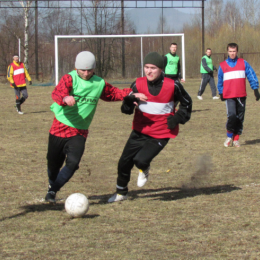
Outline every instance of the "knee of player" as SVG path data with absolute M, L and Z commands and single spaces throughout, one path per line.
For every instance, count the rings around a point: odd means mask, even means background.
M 144 170 L 148 168 L 149 167 L 149 163 L 145 162 L 140 158 L 134 158 L 134 163 L 137 168 L 140 169 Z
M 76 160 L 76 158 L 70 157 L 72 158 L 67 158 L 66 165 L 70 170 L 75 171 L 79 169 L 79 162 L 80 161 Z
M 228 120 L 231 122 L 236 121 L 237 120 L 237 116 L 234 114 L 232 114 L 228 116 Z

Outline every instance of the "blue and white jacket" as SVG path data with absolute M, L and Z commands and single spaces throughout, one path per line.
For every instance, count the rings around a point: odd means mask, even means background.
M 245 73 L 248 80 L 250 84 L 250 86 L 253 90 L 259 88 L 259 84 L 258 79 L 255 72 L 248 62 L 244 60 L 245 66 Z M 223 92 L 223 71 L 221 67 L 219 65 L 218 74 L 218 82 L 217 86 L 219 94 L 222 94 Z M 236 59 L 231 59 L 229 56 L 228 59 L 226 61 L 229 66 L 233 68 L 234 67 L 236 66 L 238 57 L 234 58 Z

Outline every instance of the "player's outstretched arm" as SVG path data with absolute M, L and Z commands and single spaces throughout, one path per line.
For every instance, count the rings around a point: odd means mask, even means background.
M 105 82 L 105 85 L 102 93 L 100 99 L 102 99 L 104 101 L 122 101 L 126 95 L 127 97 L 131 91 L 132 92 L 133 91 L 129 88 L 120 89 L 116 87 L 113 86 L 107 82 Z

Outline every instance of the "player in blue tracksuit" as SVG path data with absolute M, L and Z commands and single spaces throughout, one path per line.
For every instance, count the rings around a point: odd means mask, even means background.
M 257 101 L 259 100 L 260 96 L 258 89 L 259 87 L 259 83 L 256 75 L 253 69 L 248 62 L 243 59 L 237 57 L 238 47 L 237 43 L 229 43 L 227 47 L 228 53 L 228 59 L 220 63 L 218 74 L 218 83 L 217 87 L 222 101 L 226 100 L 227 118 L 227 122 L 226 126 L 227 132 L 227 138 L 224 144 L 225 148 L 232 145 L 232 142 L 235 147 L 240 147 L 239 141 L 239 137 L 242 133 L 246 102 L 246 77 L 250 84 L 250 86 L 254 91 L 255 96 Z
M 245 66 L 245 70 L 246 76 L 249 82 L 251 87 L 253 90 L 258 89 L 259 85 L 259 83 L 256 74 L 250 65 L 246 60 L 244 60 Z M 219 67 L 218 72 L 218 84 L 217 86 L 220 96 L 223 92 L 223 72 L 221 68 L 222 67 Z M 236 59 L 231 59 L 229 56 L 226 61 L 229 66 L 233 68 L 234 67 L 236 66 L 238 57 L 234 58 Z

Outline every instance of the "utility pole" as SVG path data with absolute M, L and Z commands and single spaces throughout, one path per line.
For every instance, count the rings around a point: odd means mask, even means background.
M 124 79 L 126 75 L 125 74 L 125 38 L 122 38 L 122 75 Z M 121 31 L 122 33 L 120 34 L 124 35 L 124 0 L 121 0 Z
M 202 13 L 202 57 L 205 51 L 205 35 L 204 20 L 204 0 L 202 0 L 202 9 L 201 7 Z
M 38 1 L 35 1 L 35 70 L 36 80 L 39 80 L 38 61 Z

